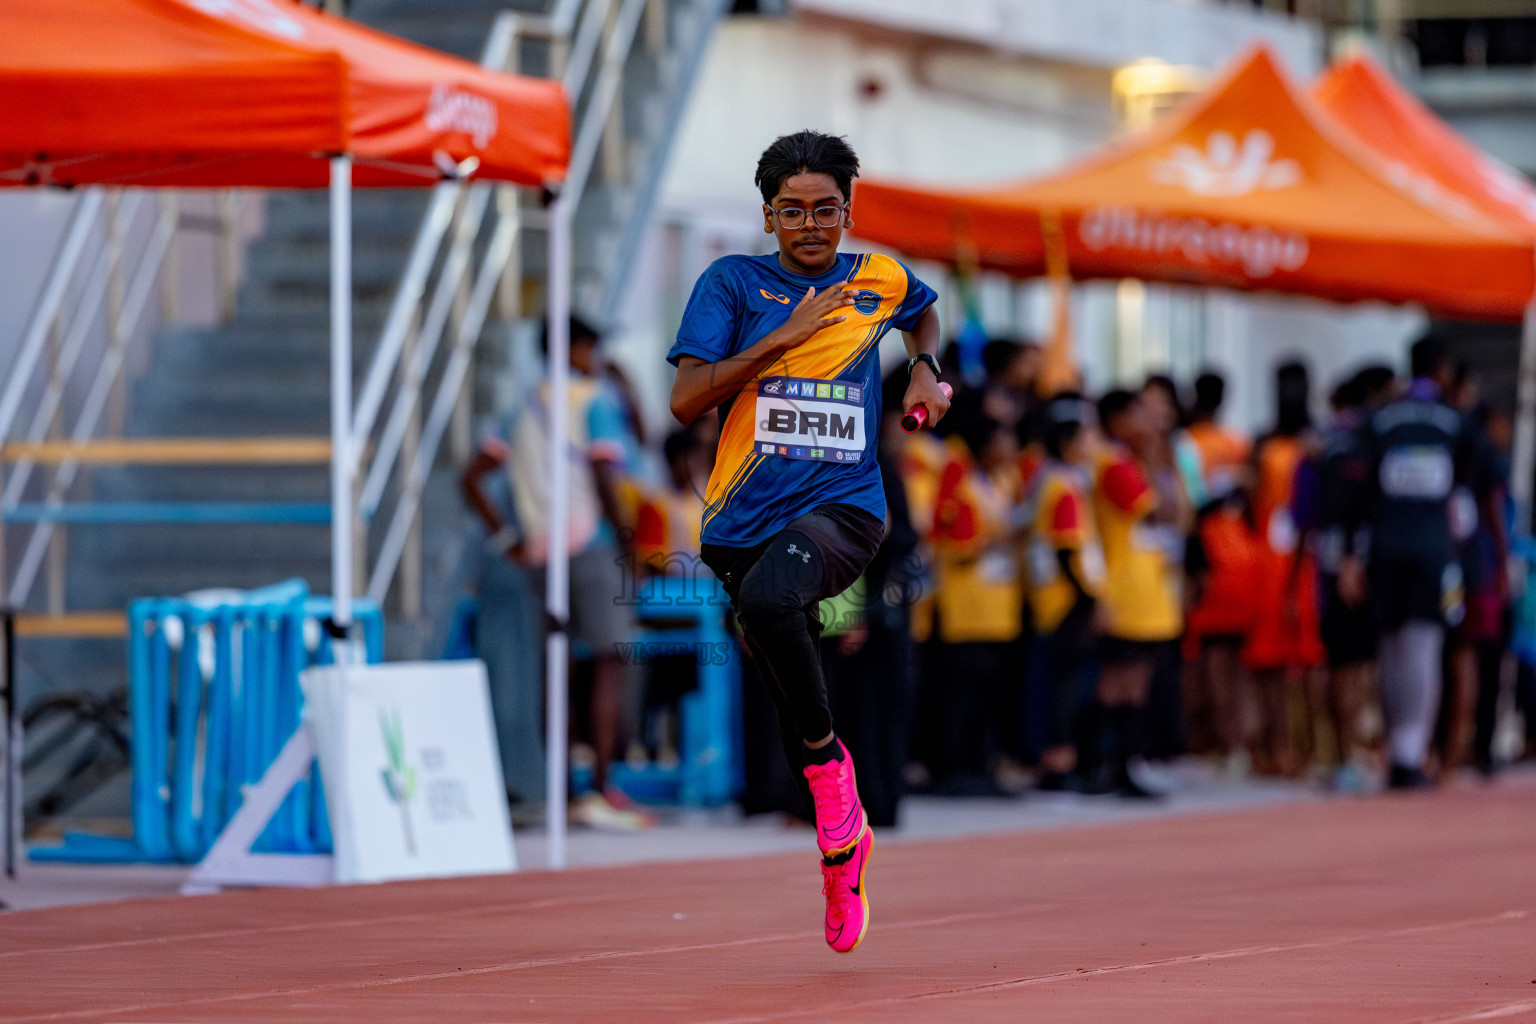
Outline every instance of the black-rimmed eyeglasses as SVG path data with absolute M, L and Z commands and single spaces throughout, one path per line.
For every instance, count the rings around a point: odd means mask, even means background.
M 810 215 L 816 226 L 823 228 L 834 228 L 841 220 L 846 207 L 838 205 L 820 206 L 810 211 Z M 808 212 L 798 206 L 771 210 L 783 228 L 790 230 L 800 230 L 806 222 Z

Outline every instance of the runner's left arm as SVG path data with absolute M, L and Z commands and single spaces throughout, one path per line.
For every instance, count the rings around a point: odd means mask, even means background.
M 939 387 L 939 382 L 930 365 L 924 362 L 913 367 L 910 382 L 903 400 L 903 412 L 908 412 L 920 404 L 928 408 L 930 425 L 936 424 L 950 408 L 950 400 Z M 911 331 L 901 332 L 910 358 L 924 353 L 937 357 L 941 335 L 941 324 L 936 305 L 929 305 Z

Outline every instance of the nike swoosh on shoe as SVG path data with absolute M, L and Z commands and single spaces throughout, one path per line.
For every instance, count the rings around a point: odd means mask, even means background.
M 827 829 L 826 834 L 835 841 L 841 841 L 853 833 L 850 824 L 857 817 L 858 823 L 862 825 L 862 807 L 856 803 L 849 811 L 842 823 L 834 829 Z

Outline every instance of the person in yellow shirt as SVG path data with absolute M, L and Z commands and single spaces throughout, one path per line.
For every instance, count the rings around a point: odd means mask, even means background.
M 934 718 L 928 762 L 938 788 L 954 793 L 988 792 L 988 760 L 1011 739 L 1004 724 L 1011 701 L 1005 688 L 1014 678 L 1014 647 L 1022 632 L 1024 587 L 1012 513 L 1020 494 L 1016 467 L 1017 443 L 1013 429 L 982 415 L 969 418 L 958 432 L 965 445 L 942 474 L 933 527 L 936 629 L 941 648 L 942 684 L 930 704 Z
M 1099 419 L 1111 445 L 1097 460 L 1094 478 L 1093 509 L 1105 560 L 1105 580 L 1099 600 L 1100 670 L 1095 711 L 1098 727 L 1086 731 L 1093 739 L 1080 754 L 1094 764 L 1093 789 L 1138 798 L 1155 796 L 1133 778 L 1127 765 L 1141 752 L 1142 726 L 1158 645 L 1178 638 L 1183 628 L 1178 575 L 1182 561 L 1181 521 L 1186 512 L 1176 495 L 1153 488 L 1143 459 L 1157 439 L 1138 395 L 1118 388 L 1105 394 L 1098 404 Z
M 1044 410 L 1042 442 L 1047 456 L 1033 480 L 1026 507 L 1029 525 L 1028 556 L 1029 604 L 1048 680 L 1052 712 L 1048 723 L 1047 746 L 1041 756 L 1040 790 L 1056 791 L 1072 788 L 1077 759 L 1075 741 L 1085 672 L 1090 664 L 1094 637 L 1093 620 L 1096 601 L 1104 576 L 1104 565 L 1090 506 L 1092 406 L 1079 394 L 1068 392 L 1054 397 Z

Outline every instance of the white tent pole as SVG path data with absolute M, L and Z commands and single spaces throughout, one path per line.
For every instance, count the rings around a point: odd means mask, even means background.
M 566 199 L 557 197 L 550 209 L 548 240 L 548 360 L 550 395 L 550 499 L 546 585 L 546 608 L 550 625 L 546 640 L 547 714 L 546 732 L 548 851 L 550 868 L 561 869 L 566 863 L 568 675 L 568 639 L 565 628 L 569 612 L 568 566 L 569 443 L 568 434 L 569 321 L 571 301 L 570 234 L 571 223 Z
M 331 541 L 333 620 L 340 631 L 350 628 L 352 620 L 353 554 L 353 479 L 355 470 L 350 441 L 350 425 L 352 413 L 352 254 L 351 199 L 352 163 L 347 155 L 330 159 L 330 271 L 331 351 L 330 360 L 332 457 L 331 462 L 332 517 Z
M 1511 465 L 1511 493 L 1515 503 L 1516 530 L 1524 534 L 1531 530 L 1533 477 L 1536 473 L 1536 297 L 1525 310 L 1518 366 L 1517 389 L 1517 408 Z

